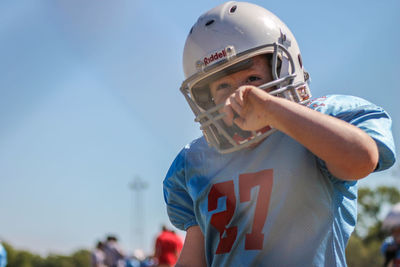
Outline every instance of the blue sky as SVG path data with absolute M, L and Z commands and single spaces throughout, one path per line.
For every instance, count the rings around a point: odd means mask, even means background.
M 126 250 L 139 247 L 139 237 L 131 230 L 142 226 L 144 249 L 150 252 L 154 238 L 162 224 L 169 224 L 162 197 L 162 180 L 174 157 L 185 144 L 200 135 L 199 126 L 193 122 L 194 117 L 179 90 L 183 77 L 181 65 L 183 47 L 188 31 L 199 15 L 223 1 L 126 1 L 86 0 L 35 1 L 21 0 L 0 2 L 0 238 L 19 248 L 41 253 L 69 253 L 80 248 L 90 248 L 108 233 L 116 233 Z M 393 132 L 398 145 L 400 130 L 399 82 L 400 58 L 399 46 L 400 2 L 396 0 L 372 1 L 254 1 L 275 13 L 286 23 L 295 35 L 302 51 L 304 64 L 312 77 L 311 90 L 315 97 L 333 93 L 357 95 L 384 107 L 393 117 Z M 393 170 L 371 175 L 360 183 L 367 186 L 385 185 L 400 186 L 398 163 Z M 143 219 L 132 215 L 133 201 L 128 185 L 135 177 L 139 177 L 148 184 L 141 196 Z

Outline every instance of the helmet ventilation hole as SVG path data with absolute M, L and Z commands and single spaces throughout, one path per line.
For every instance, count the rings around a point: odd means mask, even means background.
M 298 54 L 298 59 L 301 69 L 303 66 L 301 54 Z
M 236 5 L 235 5 L 231 7 L 229 12 L 232 13 L 234 13 L 236 11 L 237 7 Z
M 216 21 L 214 20 L 210 20 L 204 24 L 206 25 L 204 26 L 208 26 L 214 23 Z

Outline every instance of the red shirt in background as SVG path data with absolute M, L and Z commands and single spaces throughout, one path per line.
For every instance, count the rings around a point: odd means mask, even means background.
M 160 235 L 157 237 L 156 244 L 156 258 L 158 259 L 159 265 L 163 264 L 173 266 L 177 262 L 180 252 L 182 249 L 183 243 L 181 239 L 178 235 L 173 232 L 166 230 L 168 231 L 162 231 Z

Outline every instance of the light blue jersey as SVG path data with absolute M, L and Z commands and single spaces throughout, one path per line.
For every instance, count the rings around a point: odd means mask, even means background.
M 164 195 L 170 220 L 177 228 L 185 230 L 191 226 L 199 225 L 205 237 L 206 260 L 209 266 L 346 266 L 345 255 L 345 247 L 356 222 L 357 182 L 342 181 L 332 176 L 326 168 L 324 163 L 292 138 L 280 132 L 276 132 L 254 147 L 227 154 L 220 154 L 208 146 L 204 138 L 199 138 L 188 145 L 180 152 L 171 166 L 164 181 Z M 384 110 L 362 99 L 350 96 L 333 95 L 318 99 L 312 102 L 308 107 L 344 120 L 364 130 L 377 142 L 380 155 L 377 171 L 390 167 L 395 161 L 394 145 L 391 130 L 391 119 Z

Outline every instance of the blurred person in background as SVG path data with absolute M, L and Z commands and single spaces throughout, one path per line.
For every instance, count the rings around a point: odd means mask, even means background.
M 384 266 L 396 267 L 400 267 L 400 202 L 399 204 L 394 205 L 383 221 L 382 225 L 382 229 L 387 231 L 388 230 L 390 231 L 391 235 L 385 239 L 382 245 L 381 250 L 385 258 Z
M 104 245 L 105 258 L 105 262 L 108 267 L 125 267 L 126 265 L 124 252 L 123 251 L 118 243 L 118 239 L 115 236 L 112 235 L 108 236 L 106 241 Z
M 91 267 L 106 267 L 105 262 L 104 243 L 100 241 L 99 241 L 96 246 L 96 248 L 92 251 L 91 256 Z
M 7 264 L 7 252 L 4 247 L 1 243 L 1 239 L 0 241 L 0 267 L 5 267 Z
M 385 259 L 385 261 L 384 266 L 393 267 L 400 267 L 400 225 L 391 230 L 391 236 L 385 239 L 382 245 L 381 250 L 384 255 Z
M 156 240 L 155 247 L 155 257 L 158 262 L 158 266 L 163 267 L 167 267 L 174 266 L 178 258 L 183 245 L 181 238 L 173 231 L 169 230 L 166 226 L 162 226 L 162 231 L 158 236 Z

